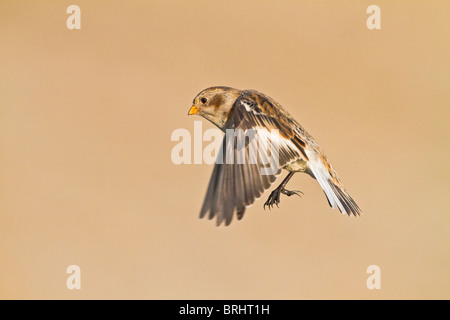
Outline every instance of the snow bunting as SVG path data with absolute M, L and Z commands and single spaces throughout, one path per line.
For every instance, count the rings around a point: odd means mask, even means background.
M 344 188 L 337 174 L 316 142 L 296 120 L 278 103 L 273 99 L 259 92 L 252 90 L 240 90 L 228 87 L 211 87 L 200 92 L 194 99 L 188 114 L 201 116 L 210 121 L 223 131 L 240 129 L 244 131 L 255 130 L 254 140 L 260 144 L 275 146 L 277 151 L 277 171 L 271 174 L 262 174 L 261 169 L 265 166 L 259 161 L 255 162 L 247 161 L 242 162 L 236 161 L 239 145 L 235 140 L 224 137 L 220 157 L 216 163 L 209 184 L 200 214 L 201 219 L 208 215 L 209 219 L 217 218 L 217 226 L 225 220 L 225 225 L 230 225 L 235 211 L 238 220 L 242 219 L 245 209 L 254 203 L 272 184 L 283 168 L 289 172 L 282 182 L 270 195 L 264 205 L 270 208 L 280 203 L 280 195 L 284 194 L 288 196 L 300 195 L 300 191 L 291 191 L 284 188 L 295 172 L 304 172 L 317 180 L 324 192 L 331 208 L 337 207 L 343 214 L 354 215 L 359 215 L 362 211 Z M 247 156 L 256 154 L 256 143 L 250 143 L 246 141 L 242 148 Z M 232 161 L 222 160 L 231 158 Z

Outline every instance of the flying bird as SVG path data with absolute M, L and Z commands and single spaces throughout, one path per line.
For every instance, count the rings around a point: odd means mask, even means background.
M 218 226 L 224 222 L 229 226 L 235 213 L 238 220 L 242 219 L 246 208 L 252 205 L 274 182 L 283 169 L 287 170 L 288 174 L 278 187 L 271 192 L 263 207 L 271 208 L 280 203 L 280 195 L 284 194 L 288 196 L 301 195 L 299 191 L 293 191 L 285 189 L 287 183 L 297 171 L 306 173 L 318 181 L 325 194 L 330 206 L 339 209 L 341 213 L 355 216 L 360 214 L 361 210 L 346 190 L 323 152 L 310 134 L 275 100 L 255 90 L 240 90 L 229 87 L 219 86 L 208 88 L 200 92 L 194 99 L 188 115 L 198 115 L 208 120 L 226 133 L 227 129 L 248 131 L 252 129 L 255 133 L 252 139 L 259 143 L 251 143 L 247 141 L 243 144 L 235 143 L 235 140 L 224 137 L 220 155 L 222 161 L 216 161 L 200 213 L 200 218 L 208 217 L 212 219 L 216 217 Z M 276 148 L 278 155 L 276 172 L 264 174 L 262 170 L 268 164 L 260 161 L 236 161 L 238 152 L 243 152 L 247 156 L 256 155 L 256 145 L 272 146 Z

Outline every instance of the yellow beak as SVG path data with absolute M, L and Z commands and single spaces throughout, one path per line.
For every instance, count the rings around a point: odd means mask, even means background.
M 198 109 L 194 104 L 190 109 L 188 113 L 188 115 L 193 115 L 197 114 L 198 110 Z

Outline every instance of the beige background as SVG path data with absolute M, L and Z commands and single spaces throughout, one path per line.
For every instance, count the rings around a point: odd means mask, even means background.
M 449 134 L 450 98 L 450 5 L 448 1 L 375 1 L 381 7 L 382 30 L 371 31 L 366 28 L 366 8 L 374 1 L 213 1 L 75 1 L 81 8 L 81 30 L 71 31 L 66 28 L 67 8 L 73 1 L 10 1 L 0 2 L 0 298 L 71 298 L 221 299 L 386 298 L 450 298 Z M 365 213 L 359 218 L 349 218 L 330 208 L 317 182 L 306 175 L 295 175 L 289 187 L 305 192 L 303 199 L 282 197 L 280 209 L 265 212 L 262 207 L 268 193 L 248 210 L 244 220 L 225 228 L 197 218 L 213 166 L 205 165 L 174 165 L 171 161 L 171 133 L 178 128 L 193 129 L 193 121 L 201 118 L 186 116 L 192 100 L 199 91 L 214 84 L 261 90 L 282 103 L 322 146 L 347 187 Z M 82 290 L 72 292 L 66 288 L 66 266 L 74 264 L 82 267 Z M 366 268 L 373 263 L 381 267 L 382 290 L 371 291 L 366 288 Z M 213 127 L 203 120 L 204 129 Z

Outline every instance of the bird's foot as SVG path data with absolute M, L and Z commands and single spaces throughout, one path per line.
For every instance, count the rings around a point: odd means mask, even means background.
M 275 204 L 278 208 L 278 204 L 280 203 L 280 194 L 282 193 L 288 196 L 296 195 L 301 196 L 300 194 L 303 194 L 303 192 L 296 190 L 293 191 L 287 190 L 283 188 L 276 188 L 276 189 L 272 191 L 264 205 L 264 210 L 266 206 L 268 206 L 270 210 Z
M 277 188 L 278 189 L 273 190 L 269 196 L 263 207 L 264 207 L 264 210 L 267 205 L 268 206 L 270 210 L 273 206 L 274 205 L 276 205 L 278 208 L 278 204 L 280 201 L 280 197 L 281 189 Z

